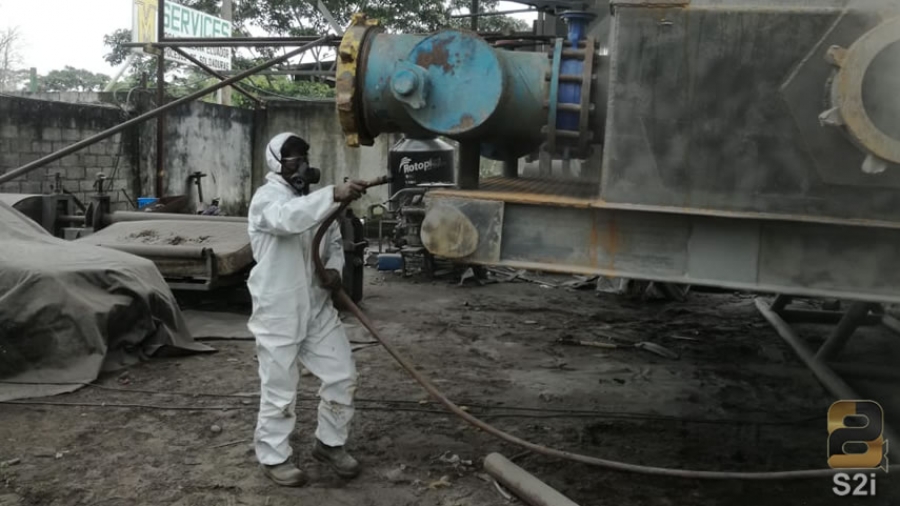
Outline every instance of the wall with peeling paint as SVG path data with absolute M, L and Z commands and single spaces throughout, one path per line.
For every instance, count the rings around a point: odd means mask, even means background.
M 200 102 L 193 102 L 175 109 L 166 115 L 165 142 L 165 194 L 170 195 L 188 195 L 195 209 L 201 210 L 215 198 L 219 198 L 221 210 L 230 215 L 245 214 L 251 197 L 251 168 L 253 161 L 254 111 Z M 156 121 L 152 120 L 142 126 L 141 175 L 142 189 L 149 196 L 154 194 L 156 171 Z M 206 174 L 202 179 L 203 203 L 199 202 L 197 188 L 188 178 L 194 171 Z

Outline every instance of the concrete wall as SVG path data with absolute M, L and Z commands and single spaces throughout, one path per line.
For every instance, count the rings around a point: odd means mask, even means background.
M 224 212 L 231 215 L 245 214 L 253 191 L 263 182 L 267 170 L 264 157 L 266 144 L 271 137 L 283 131 L 293 131 L 310 142 L 312 163 L 323 170 L 321 186 L 342 182 L 343 178 L 370 179 L 386 174 L 388 151 L 396 136 L 381 135 L 372 147 L 350 148 L 346 146 L 333 101 L 290 102 L 269 103 L 266 109 L 254 111 L 200 102 L 183 105 L 166 115 L 164 188 L 166 196 L 189 195 L 195 209 L 201 209 L 214 198 L 219 198 Z M 156 195 L 156 120 L 150 120 L 121 136 L 117 136 L 67 157 L 16 181 L 0 186 L 0 192 L 21 193 L 46 193 L 52 191 L 53 176 L 59 171 L 63 176 L 63 186 L 84 201 L 90 201 L 95 176 L 99 171 L 110 177 L 115 174 L 113 202 L 117 209 L 132 207 L 127 200 Z M 63 98 L 73 103 L 22 98 L 0 97 L 0 173 L 41 157 L 128 119 L 128 114 L 117 106 L 85 103 L 108 99 L 93 93 L 82 97 L 69 94 Z M 364 214 L 369 205 L 388 199 L 387 185 L 372 190 L 353 206 L 358 215 Z M 198 203 L 196 187 L 188 179 L 192 172 L 206 173 L 202 180 L 204 204 Z
M 270 103 L 267 108 L 265 122 L 259 122 L 257 130 L 257 155 L 254 161 L 254 171 L 253 178 L 254 188 L 263 182 L 267 171 L 264 158 L 265 146 L 274 135 L 287 131 L 295 132 L 311 145 L 311 165 L 322 169 L 322 180 L 319 186 L 343 182 L 344 177 L 355 179 L 372 179 L 387 174 L 387 157 L 391 144 L 391 136 L 383 135 L 376 138 L 373 147 L 347 148 L 335 108 L 335 102 L 330 101 L 299 101 Z M 352 206 L 356 214 L 362 216 L 370 204 L 384 202 L 388 197 L 387 185 L 372 189 Z
M 194 102 L 174 109 L 166 117 L 165 154 L 165 195 L 189 195 L 194 206 L 199 210 L 216 198 L 221 199 L 220 206 L 224 212 L 230 215 L 245 214 L 251 197 L 251 170 L 253 159 L 254 111 L 200 102 Z M 143 125 L 142 129 L 141 176 L 142 187 L 147 196 L 155 195 L 156 167 L 156 120 L 151 120 Z M 207 175 L 201 179 L 204 204 L 199 203 L 197 188 L 188 178 L 193 172 L 200 172 Z
M 126 120 L 125 114 L 121 109 L 111 106 L 72 104 L 14 97 L 0 96 L 0 173 L 5 173 Z M 128 196 L 134 197 L 137 190 L 136 167 L 138 146 L 137 131 L 133 130 L 110 138 L 77 153 L 68 156 L 10 182 L 0 185 L 0 193 L 48 193 L 52 191 L 57 174 L 60 174 L 62 187 L 74 194 L 87 205 L 94 191 L 93 184 L 99 172 L 112 179 L 106 186 L 111 190 L 113 207 L 118 209 L 130 207 Z

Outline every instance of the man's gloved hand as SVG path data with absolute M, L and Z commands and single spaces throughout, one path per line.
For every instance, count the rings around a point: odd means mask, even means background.
M 325 269 L 325 278 L 322 282 L 322 286 L 327 289 L 331 291 L 335 291 L 342 287 L 342 282 L 340 273 L 334 269 Z
M 349 202 L 357 199 L 361 197 L 361 195 L 365 193 L 366 187 L 364 182 L 357 180 L 351 180 L 343 184 L 335 185 L 334 190 L 334 201 L 339 202 Z

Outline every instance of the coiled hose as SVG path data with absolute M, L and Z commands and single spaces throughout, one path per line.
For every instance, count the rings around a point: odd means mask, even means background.
M 694 479 L 725 480 L 778 480 L 815 478 L 832 476 L 837 470 L 827 469 L 766 472 L 726 472 L 676 469 L 632 464 L 594 457 L 556 449 L 533 443 L 510 434 L 483 421 L 463 410 L 440 391 L 385 339 L 379 333 L 372 322 L 351 299 L 341 287 L 337 287 L 334 292 L 334 299 L 337 304 L 352 313 L 371 334 L 384 348 L 407 372 L 418 383 L 450 412 L 475 427 L 497 438 L 535 453 L 554 458 L 572 461 L 616 471 L 658 476 Z M 345 209 L 349 203 L 345 201 L 323 221 L 316 232 L 312 245 L 312 254 L 317 274 L 322 281 L 326 280 L 325 267 L 320 254 L 320 245 L 329 226 Z M 366 183 L 366 188 L 388 183 L 390 178 L 382 177 Z

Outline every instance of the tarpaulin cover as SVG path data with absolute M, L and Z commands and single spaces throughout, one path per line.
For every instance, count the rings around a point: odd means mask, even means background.
M 54 237 L 23 215 L 5 204 L 0 203 L 0 382 L 0 401 L 59 394 L 77 389 L 73 384 L 95 381 L 101 371 L 118 369 L 146 357 L 165 354 L 213 351 L 210 347 L 193 341 L 172 293 L 151 261 L 111 249 L 65 241 Z

